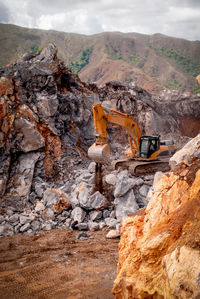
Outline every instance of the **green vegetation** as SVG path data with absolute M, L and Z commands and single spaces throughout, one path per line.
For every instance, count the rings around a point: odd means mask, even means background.
M 89 59 L 91 52 L 92 54 L 93 48 L 94 47 L 89 47 L 91 48 L 88 48 L 84 50 L 83 50 L 81 55 L 78 59 L 77 61 L 73 62 L 70 63 L 69 66 L 72 70 L 74 73 L 78 73 L 83 67 L 89 63 Z
M 172 49 L 168 50 L 163 48 L 159 49 L 155 47 L 150 43 L 147 45 L 158 54 L 169 58 L 172 59 L 183 68 L 183 70 L 193 77 L 196 77 L 200 72 L 200 64 L 198 64 L 192 61 L 192 59 L 188 56 L 190 55 L 183 55 L 179 54 L 176 50 Z
M 155 47 L 154 47 L 152 43 L 148 43 L 149 48 L 157 52 L 159 50 Z
M 174 60 L 180 65 L 181 65 L 184 70 L 188 73 L 194 77 L 196 77 L 200 72 L 200 65 L 193 62 L 189 56 L 190 55 L 180 55 L 177 51 L 173 49 L 169 50 L 167 50 L 163 48 L 160 49 L 160 50 L 163 55 L 170 58 Z
M 137 53 L 134 53 L 134 54 L 130 56 L 130 61 L 132 64 L 136 64 L 139 60 L 139 57 Z
M 132 83 L 133 79 L 130 77 L 125 77 L 123 81 L 128 83 Z
M 122 53 L 117 52 L 119 53 L 116 53 L 116 55 L 114 57 L 115 60 L 123 60 L 123 58 L 121 54 Z
M 169 89 L 176 90 L 181 90 L 182 86 L 183 85 L 179 82 L 175 80 L 171 81 L 173 82 L 166 82 L 164 85 L 164 87 Z
M 200 86 L 199 85 L 195 85 L 194 89 L 193 87 L 192 93 L 196 94 L 200 93 Z
M 44 49 L 42 48 L 40 48 L 36 45 L 32 45 L 30 48 L 25 50 L 25 52 L 33 54 L 39 53 L 38 54 Z

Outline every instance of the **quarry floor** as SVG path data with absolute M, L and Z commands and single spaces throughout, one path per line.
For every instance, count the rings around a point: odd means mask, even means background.
M 36 236 L 14 235 L 16 236 L 0 238 L 0 298 L 3 299 L 20 299 L 37 298 L 44 299 L 48 298 L 83 299 L 91 298 L 96 299 L 109 299 L 114 297 L 111 292 L 113 283 L 116 276 L 118 248 L 119 239 L 106 239 L 106 232 L 100 231 L 87 234 L 90 236 L 87 240 L 79 240 L 75 237 L 81 232 L 66 230 L 56 230 L 49 232 L 42 232 Z

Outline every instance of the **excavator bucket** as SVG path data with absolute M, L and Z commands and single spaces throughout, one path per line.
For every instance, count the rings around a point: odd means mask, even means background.
M 96 145 L 96 143 L 94 143 L 88 150 L 88 156 L 89 158 L 97 163 L 105 164 L 109 163 L 110 148 L 108 144 L 100 145 Z

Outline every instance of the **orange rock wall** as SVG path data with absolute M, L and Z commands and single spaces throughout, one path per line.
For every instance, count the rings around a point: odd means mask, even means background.
M 182 162 L 174 171 L 167 174 L 159 179 L 154 187 L 154 193 L 146 209 L 142 211 L 140 215 L 131 216 L 125 219 L 122 225 L 121 232 L 121 238 L 119 246 L 118 274 L 114 283 L 113 292 L 116 299 L 135 298 L 194 298 L 200 294 L 200 187 L 200 159 L 194 158 L 190 166 L 188 166 Z

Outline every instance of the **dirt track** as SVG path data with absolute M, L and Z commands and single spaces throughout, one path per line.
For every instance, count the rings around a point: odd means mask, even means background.
M 77 240 L 75 236 L 81 232 L 62 230 L 54 230 L 54 231 L 42 233 L 37 236 L 22 236 L 18 235 L 13 237 L 0 238 L 0 298 L 2 299 L 45 298 L 85 299 L 89 298 L 100 299 L 109 299 L 114 297 L 111 293 L 113 282 L 116 276 L 118 244 L 119 240 L 110 240 L 105 238 L 106 232 L 100 232 L 90 233 L 90 238 L 87 240 Z

